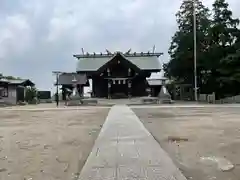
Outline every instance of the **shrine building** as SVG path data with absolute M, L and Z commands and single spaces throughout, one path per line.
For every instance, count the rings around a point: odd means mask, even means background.
M 90 54 L 74 55 L 74 57 L 78 59 L 77 68 L 77 75 L 87 76 L 85 77 L 92 80 L 92 96 L 99 98 L 116 98 L 139 97 L 148 95 L 147 89 L 150 88 L 146 78 L 150 77 L 152 73 L 161 71 L 161 66 L 158 58 L 163 54 L 161 53 L 129 53 L 131 52 L 124 53 L 118 52 L 112 53 L 107 50 L 108 54 Z

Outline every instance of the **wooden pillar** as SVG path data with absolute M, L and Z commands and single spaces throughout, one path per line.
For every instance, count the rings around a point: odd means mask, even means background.
M 84 95 L 84 86 L 82 85 L 80 85 L 81 90 L 80 91 L 80 97 L 83 97 Z
M 108 80 L 108 99 L 111 99 L 111 87 L 112 85 L 110 80 Z
M 91 97 L 95 97 L 96 94 L 95 89 L 95 80 L 96 79 L 92 78 L 92 88 Z
M 154 97 L 159 96 L 157 95 L 156 94 L 155 87 L 151 87 L 151 96 Z
M 66 101 L 66 89 L 63 85 L 62 87 L 62 100 L 65 101 Z
M 132 84 L 131 80 L 128 80 L 128 98 L 131 98 Z
M 58 108 L 59 105 L 59 74 L 57 74 L 56 77 L 56 104 Z
M 83 89 L 84 89 L 83 85 L 79 85 L 77 86 L 78 94 L 80 97 L 83 97 Z

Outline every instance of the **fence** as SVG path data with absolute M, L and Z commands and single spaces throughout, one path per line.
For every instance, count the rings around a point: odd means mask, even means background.
M 214 103 L 219 104 L 229 104 L 240 103 L 240 95 L 229 97 L 218 100 L 215 99 L 215 93 L 211 94 L 200 94 L 199 97 L 199 101 L 202 102 Z
M 201 102 L 216 103 L 215 93 L 211 93 L 213 94 L 200 94 L 199 97 L 199 101 Z
M 234 103 L 240 103 L 240 95 L 236 95 L 238 96 L 229 97 L 222 99 L 217 102 L 221 103 L 231 103 L 229 104 Z

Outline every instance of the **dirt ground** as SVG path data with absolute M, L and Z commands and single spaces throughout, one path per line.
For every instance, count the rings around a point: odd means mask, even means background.
M 160 144 L 169 154 L 179 168 L 188 179 L 199 180 L 240 180 L 240 107 L 233 107 L 229 108 L 225 107 L 179 108 L 179 107 L 166 108 L 160 107 L 162 108 L 143 108 L 133 109 L 137 116 L 139 117 L 146 127 Z M 231 168 L 231 162 L 235 168 Z M 223 170 L 227 164 L 227 169 Z
M 0 110 L 0 180 L 72 180 L 76 179 L 88 156 L 104 122 L 109 110 L 108 108 L 97 108 L 91 107 L 74 110 L 35 110 L 27 111 L 6 110 L 8 111 Z

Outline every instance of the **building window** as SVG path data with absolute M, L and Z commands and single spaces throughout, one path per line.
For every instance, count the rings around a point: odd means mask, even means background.
M 1 96 L 4 97 L 8 97 L 8 88 L 6 87 L 2 89 L 1 92 Z

